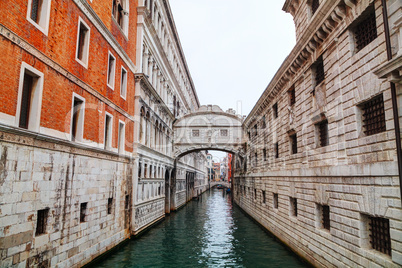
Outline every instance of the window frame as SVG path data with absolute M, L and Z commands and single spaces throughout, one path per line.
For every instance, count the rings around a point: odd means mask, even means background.
M 34 97 L 31 101 L 31 106 L 29 110 L 30 117 L 28 122 L 28 126 L 27 130 L 36 132 L 40 132 L 41 111 L 43 94 L 44 80 L 44 74 L 30 65 L 25 62 L 22 62 L 21 66 L 19 83 L 18 94 L 17 108 L 15 120 L 15 126 L 19 128 L 21 112 L 22 104 L 22 98 L 24 82 L 24 77 L 27 70 L 29 75 L 36 76 L 37 82 L 32 87 L 31 97 L 32 96 Z
M 125 152 L 125 140 L 126 124 L 125 122 L 119 119 L 118 130 L 118 147 L 117 145 L 118 153 L 120 154 L 124 154 Z M 123 131 L 121 131 L 121 126 L 123 126 Z
M 120 81 L 120 96 L 125 100 L 126 100 L 127 94 L 128 77 L 128 73 L 126 69 L 122 66 L 121 68 Z M 123 79 L 123 73 L 125 73 L 125 79 Z M 124 88 L 124 95 L 122 89 L 122 88 Z
M 109 50 L 108 53 L 107 70 L 107 85 L 110 89 L 114 90 L 115 86 L 116 78 L 116 58 Z M 110 74 L 110 69 L 109 71 L 110 65 L 110 61 L 111 57 L 112 57 L 114 61 L 113 64 L 113 74 Z M 113 82 L 112 80 L 110 84 L 109 82 L 109 74 L 113 77 Z
M 70 141 L 79 142 L 83 142 L 84 131 L 85 113 L 85 100 L 86 99 L 81 96 L 74 92 L 73 91 L 72 98 L 71 108 L 70 127 L 70 135 L 69 139 Z M 81 110 L 82 114 L 78 120 L 77 125 L 77 134 L 73 141 L 73 126 L 74 106 L 74 102 L 75 98 L 76 98 L 82 101 L 82 106 L 80 110 Z M 80 128 L 78 128 L 78 123 L 80 126 Z
M 87 23 L 80 17 L 78 19 L 78 23 L 77 34 L 76 43 L 75 60 L 88 70 L 88 68 L 89 60 L 88 62 L 89 56 L 90 34 L 90 30 L 91 30 Z M 87 35 L 86 33 L 85 37 L 83 52 L 83 60 L 82 60 L 78 58 L 79 48 L 80 32 L 81 24 L 85 26 L 87 30 Z
M 113 115 L 108 112 L 105 111 L 104 128 L 104 148 L 105 150 L 109 150 L 113 147 L 112 142 L 113 144 Z M 107 117 L 110 117 L 110 121 L 109 123 L 110 125 L 108 131 L 108 140 L 106 140 L 106 131 Z
M 45 35 L 48 36 L 49 30 L 50 13 L 51 9 L 51 0 L 42 0 L 41 15 L 40 21 L 38 23 L 34 21 L 31 17 L 32 7 L 32 1 L 34 0 L 28 0 L 27 11 L 27 20 Z M 45 12 L 44 14 L 42 13 Z

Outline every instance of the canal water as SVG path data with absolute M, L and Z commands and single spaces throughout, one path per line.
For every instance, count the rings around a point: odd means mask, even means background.
M 92 267 L 108 268 L 113 267 L 172 267 L 176 268 L 189 267 L 300 267 L 309 267 L 269 235 L 258 225 L 250 219 L 238 208 L 232 204 L 230 195 L 226 195 L 222 190 L 215 189 L 204 194 L 200 200 L 191 202 L 176 213 L 173 213 L 164 221 L 139 238 L 131 241 L 112 254 L 107 256 L 101 261 L 94 263 Z

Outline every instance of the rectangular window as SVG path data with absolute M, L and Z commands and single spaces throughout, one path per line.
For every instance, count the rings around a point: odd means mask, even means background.
M 263 149 L 263 155 L 264 161 L 267 161 L 267 153 L 266 149 Z
M 50 11 L 51 0 L 29 0 L 28 3 L 28 10 L 27 19 L 37 28 L 46 35 L 48 34 Z
M 115 79 L 115 70 L 116 60 L 114 56 L 109 52 L 108 61 L 107 79 L 107 85 L 112 89 L 114 89 Z
M 45 209 L 41 210 L 38 210 L 37 215 L 37 222 L 35 236 L 41 235 L 46 233 L 47 220 L 48 216 L 49 209 Z
M 278 142 L 274 144 L 275 158 L 279 158 L 279 143 Z
M 258 126 L 257 123 L 254 127 L 254 136 L 258 136 Z
M 125 126 L 124 122 L 119 121 L 118 138 L 118 151 L 119 153 L 123 153 L 125 148 L 124 149 L 125 143 Z
M 108 214 L 112 214 L 113 204 L 113 198 L 108 198 L 107 208 L 107 212 Z
M 291 154 L 297 154 L 297 138 L 296 134 L 293 134 L 289 136 L 291 150 Z
M 220 135 L 226 137 L 228 136 L 228 130 L 224 129 L 226 130 L 220 130 Z
M 110 114 L 106 114 L 105 117 L 105 134 L 104 145 L 104 149 L 106 150 L 111 148 L 112 136 L 112 117 Z
M 322 208 L 322 225 L 324 229 L 330 230 L 330 207 L 327 205 L 323 205 Z
M 85 217 L 86 219 L 87 206 L 87 202 L 83 203 L 81 203 L 80 206 L 80 221 L 81 223 L 86 221 Z
M 89 26 L 80 18 L 79 19 L 78 29 L 77 38 L 77 45 L 76 56 L 76 60 L 86 68 L 87 68 L 88 62 L 89 50 L 90 30 Z
M 357 24 L 353 27 L 352 25 L 352 31 L 353 31 L 356 43 L 356 47 L 357 51 L 359 51 L 369 44 L 374 40 L 377 38 L 377 30 L 375 10 L 373 5 L 371 5 L 367 10 L 363 12 L 359 19 L 358 17 Z
M 364 132 L 366 136 L 372 135 L 386 131 L 386 127 L 385 114 L 384 107 L 383 94 L 379 95 L 359 106 L 362 111 Z
M 72 124 L 71 125 L 71 140 L 74 141 L 78 141 L 82 140 L 83 135 L 84 107 L 84 101 L 76 97 L 74 97 L 73 104 Z
M 198 130 L 192 130 L 192 136 L 195 137 L 199 137 L 200 135 L 200 131 Z
M 370 243 L 372 248 L 378 251 L 388 255 L 391 256 L 391 245 L 390 228 L 389 219 L 382 218 L 378 217 L 373 217 L 369 216 L 369 221 Z
M 120 91 L 121 97 L 125 99 L 126 98 L 127 90 L 127 72 L 122 66 L 121 73 L 121 82 Z
M 266 201 L 266 192 L 264 191 L 262 191 L 262 201 L 265 205 Z
M 312 14 L 316 14 L 315 13 L 318 9 L 320 4 L 319 1 L 320 0 L 312 0 L 311 2 L 311 6 Z
M 320 147 L 324 147 L 328 145 L 329 144 L 328 129 L 328 121 L 326 120 L 316 125 L 317 129 L 318 137 L 318 146 Z
M 22 128 L 28 129 L 34 131 L 39 131 L 40 119 L 41 105 L 43 86 L 43 73 L 40 72 L 24 62 L 23 62 L 21 67 L 19 87 L 19 93 L 18 112 L 16 118 L 16 125 Z
M 278 118 L 278 105 L 279 104 L 275 103 L 272 108 L 273 112 L 273 117 L 274 119 Z
M 258 190 L 254 189 L 254 198 L 256 201 L 257 197 L 257 191 Z
M 262 118 L 262 124 L 261 122 L 262 128 L 263 129 L 267 128 L 266 127 L 266 118 L 264 115 Z
M 315 82 L 315 86 L 319 85 L 319 84 L 325 80 L 325 74 L 323 60 L 322 56 L 320 56 L 314 64 L 313 68 L 314 70 Z
M 290 106 L 292 106 L 296 103 L 295 88 L 293 85 L 289 90 L 288 93 L 289 98 L 289 102 Z
M 279 194 L 275 193 L 273 195 L 273 205 L 275 209 L 278 209 L 278 195 Z
M 298 213 L 297 206 L 297 199 L 295 198 L 290 197 L 289 200 L 290 198 L 290 209 L 291 215 L 297 217 Z

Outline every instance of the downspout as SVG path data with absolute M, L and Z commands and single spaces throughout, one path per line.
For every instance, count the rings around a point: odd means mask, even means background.
M 390 81 L 391 91 L 392 103 L 394 122 L 395 134 L 397 154 L 398 165 L 399 177 L 400 193 L 402 199 L 402 153 L 400 127 L 399 122 L 399 118 L 397 100 L 396 87 L 395 83 L 391 82 Z M 392 60 L 391 42 L 389 29 L 388 16 L 386 0 L 382 0 L 383 18 L 385 34 L 386 45 L 388 61 Z

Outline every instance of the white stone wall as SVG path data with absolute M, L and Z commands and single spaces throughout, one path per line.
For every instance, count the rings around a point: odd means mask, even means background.
M 247 170 L 239 171 L 235 174 L 235 202 L 249 214 L 291 248 L 316 266 L 337 267 L 400 267 L 402 263 L 402 214 L 391 97 L 390 83 L 375 76 L 376 69 L 387 61 L 381 1 L 320 1 L 326 13 L 316 15 L 327 19 L 326 23 L 333 29 L 322 28 L 318 21 L 304 19 L 308 12 L 303 1 L 289 1 L 301 4 L 294 14 L 296 20 L 306 20 L 296 27 L 300 40 L 268 86 L 262 97 L 243 124 L 250 135 L 247 141 Z M 351 25 L 372 2 L 374 5 L 378 37 L 357 52 Z M 384 104 L 386 130 L 369 136 L 364 133 L 361 104 L 382 93 Z M 390 223 L 391 256 L 372 249 L 369 240 L 368 220 L 370 216 L 388 219 Z M 329 144 L 323 147 L 319 146 L 316 124 L 324 119 L 328 121 Z M 321 55 L 324 60 L 325 81 L 315 88 L 313 65 Z M 320 209 L 323 204 L 330 207 L 330 231 L 321 228 Z M 389 17 L 396 16 L 401 4 L 396 1 L 386 1 L 389 5 Z M 290 135 L 297 134 L 297 153 L 292 153 Z M 296 103 L 291 106 L 288 91 L 295 86 Z M 293 216 L 290 198 L 297 199 L 298 216 Z M 273 194 L 278 194 L 279 208 L 274 208 Z M 278 117 L 274 118 L 272 106 L 277 102 Z M 275 156 L 275 143 L 279 144 L 279 157 Z M 261 126 L 263 115 L 266 119 L 266 127 Z M 313 37 L 314 43 L 308 42 L 307 37 Z M 263 190 L 267 199 L 263 203 Z M 396 92 L 401 92 L 398 84 Z
M 79 267 L 125 240 L 129 234 L 125 220 L 131 221 L 125 215 L 125 194 L 130 194 L 132 175 L 128 161 L 109 155 L 97 154 L 59 144 L 58 145 L 12 134 L 2 133 L 0 144 L 1 165 L 0 172 L 0 239 L 1 267 L 10 267 L 17 264 L 21 266 L 47 265 L 63 267 Z M 45 234 L 36 236 L 37 210 L 49 208 Z M 80 206 L 82 202 L 87 202 L 87 211 L 84 222 L 80 222 Z M 108 198 L 113 198 L 112 214 L 107 214 L 107 208 Z

